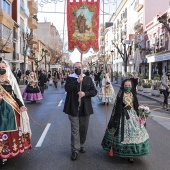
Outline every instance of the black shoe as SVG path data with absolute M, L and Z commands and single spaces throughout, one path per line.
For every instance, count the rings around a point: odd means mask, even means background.
M 0 167 L 2 167 L 6 165 L 7 161 L 7 159 L 3 160 L 5 159 L 0 159 Z
M 71 160 L 75 161 L 75 159 L 76 161 L 78 157 L 78 153 L 76 152 L 72 152 L 71 156 Z
M 134 159 L 132 158 L 128 158 L 128 161 L 131 163 L 135 162 L 134 161 Z
M 81 153 L 85 153 L 85 148 L 83 147 L 81 147 L 80 150 Z

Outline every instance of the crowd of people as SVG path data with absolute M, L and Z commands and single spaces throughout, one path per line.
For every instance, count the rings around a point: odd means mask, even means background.
M 27 85 L 22 96 L 17 82 L 18 82 L 14 72 L 11 72 L 9 66 L 6 62 L 1 60 L 0 63 L 0 139 L 0 159 L 1 161 L 0 166 L 4 166 L 6 163 L 8 158 L 12 158 L 22 153 L 26 150 L 31 149 L 31 144 L 30 139 L 31 135 L 31 131 L 29 123 L 29 118 L 27 114 L 27 109 L 24 104 L 24 101 L 28 101 L 35 102 L 43 99 L 44 91 L 49 86 L 54 85 L 54 87 L 58 89 L 63 85 L 67 93 L 63 111 L 67 114 L 71 125 L 71 158 L 73 161 L 77 160 L 79 153 L 86 153 L 84 143 L 85 145 L 90 117 L 93 113 L 93 109 L 91 99 L 92 97 L 97 96 L 99 102 L 103 102 L 106 108 L 109 103 L 113 103 L 113 110 L 102 141 L 101 142 L 103 149 L 109 152 L 111 156 L 115 155 L 121 157 L 126 158 L 132 163 L 134 158 L 149 154 L 149 136 L 145 126 L 142 126 L 138 121 L 138 115 L 139 117 L 138 108 L 139 106 L 136 91 L 136 87 L 138 83 L 138 78 L 135 72 L 133 76 L 124 79 L 117 95 L 116 95 L 110 79 L 110 75 L 109 71 L 105 70 L 91 72 L 87 70 L 83 70 L 81 62 L 76 62 L 73 66 L 73 71 L 61 72 L 54 70 L 53 72 L 49 71 L 41 70 L 37 72 L 27 70 L 24 77 L 25 83 Z

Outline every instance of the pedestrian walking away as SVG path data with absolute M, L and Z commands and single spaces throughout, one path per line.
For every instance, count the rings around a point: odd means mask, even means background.
M 44 94 L 45 82 L 46 84 L 47 80 L 45 73 L 45 71 L 44 69 L 40 75 L 39 80 L 39 84 L 42 95 Z
M 149 154 L 149 136 L 146 129 L 144 125 L 139 123 L 139 116 L 138 109 L 139 105 L 138 104 L 138 100 L 136 94 L 133 90 L 132 83 L 130 79 L 127 79 L 123 81 L 114 104 L 111 116 L 102 142 L 102 146 L 104 150 L 109 151 L 112 156 L 114 151 L 114 155 L 125 158 L 129 158 L 128 159 L 131 163 L 135 157 L 138 157 L 143 156 Z
M 31 141 L 30 143 L 31 132 L 28 115 L 27 113 L 27 109 L 24 105 L 24 104 L 20 90 L 17 82 L 16 79 L 10 69 L 10 67 L 7 62 L 3 61 L 1 57 L 0 62 L 0 123 L 0 167 L 4 166 L 7 162 L 7 159 L 15 157 L 25 152 L 26 150 L 31 149 Z
M 163 74 L 161 78 L 160 92 L 163 93 L 164 97 L 163 108 L 167 110 L 169 110 L 168 101 L 169 91 L 170 89 L 168 77 L 170 74 L 170 72 L 165 73 L 164 71 Z
M 93 110 L 91 101 L 91 97 L 92 97 L 96 96 L 97 92 L 97 91 L 94 86 L 92 79 L 88 76 L 83 75 L 85 74 L 81 74 L 82 65 L 80 62 L 76 62 L 73 67 L 75 72 L 72 74 L 70 74 L 66 80 L 65 89 L 67 93 L 66 99 L 63 112 L 64 111 L 68 115 L 71 125 L 71 153 L 72 151 L 71 158 L 72 160 L 76 160 L 78 157 L 78 152 L 85 153 L 85 151 L 84 144 L 85 144 L 88 127 L 90 115 L 93 114 Z M 82 84 L 82 88 L 80 92 L 80 87 Z

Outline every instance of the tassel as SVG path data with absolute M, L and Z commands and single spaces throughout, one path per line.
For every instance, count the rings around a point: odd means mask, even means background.
M 114 155 L 113 149 L 112 146 L 109 152 L 109 156 L 113 157 Z

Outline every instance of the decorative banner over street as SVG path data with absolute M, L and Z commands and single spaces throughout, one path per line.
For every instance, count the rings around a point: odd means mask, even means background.
M 100 0 L 91 0 L 90 2 L 87 0 L 84 1 L 80 0 L 78 2 L 75 0 L 67 0 L 67 16 L 68 36 L 68 50 L 73 52 L 75 47 L 76 48 L 81 52 L 79 53 L 86 53 L 92 47 L 94 51 L 98 51 L 99 50 L 98 43 L 98 39 L 99 19 L 99 14 Z

